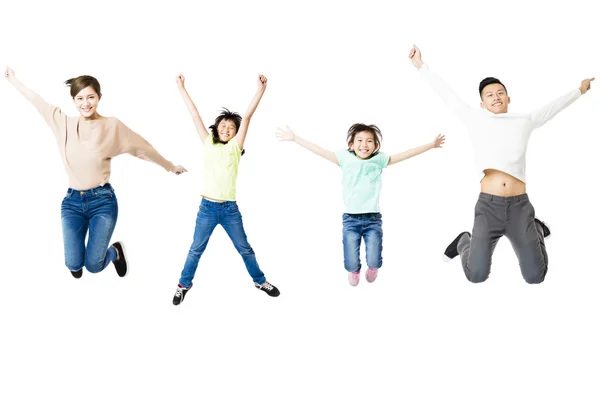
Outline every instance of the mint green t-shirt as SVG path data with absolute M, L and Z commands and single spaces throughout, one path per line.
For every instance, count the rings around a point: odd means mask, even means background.
M 238 173 L 238 167 L 241 155 L 241 151 L 235 137 L 230 140 L 225 144 L 221 143 L 213 143 L 212 137 L 208 136 L 204 143 L 204 188 L 201 195 L 215 200 L 232 201 L 236 201 L 236 181 Z
M 359 158 L 355 154 L 345 149 L 335 152 L 338 161 L 338 165 L 342 168 L 342 188 L 345 213 L 356 214 L 380 212 L 379 204 L 379 200 L 381 188 L 381 170 L 387 166 L 390 157 L 386 154 L 380 153 L 366 160 Z

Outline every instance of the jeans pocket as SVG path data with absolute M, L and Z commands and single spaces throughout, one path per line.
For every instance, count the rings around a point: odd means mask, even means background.
M 232 202 L 230 204 L 229 202 L 227 209 L 228 207 L 229 211 L 234 213 L 239 212 L 239 207 L 238 209 L 237 203 L 233 202 Z
M 94 195 L 97 197 L 104 198 L 112 198 L 114 195 L 113 191 L 111 189 L 107 188 L 100 188 L 94 191 Z

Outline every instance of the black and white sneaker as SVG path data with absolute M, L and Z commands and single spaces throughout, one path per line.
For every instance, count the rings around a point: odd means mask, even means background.
M 471 235 L 470 233 L 465 231 L 460 233 L 446 249 L 443 256 L 444 261 L 449 261 L 454 258 L 459 254 L 458 251 L 458 244 L 461 238 L 464 234 L 467 234 L 470 239 Z
M 112 244 L 112 246 L 116 249 L 118 257 L 113 262 L 114 266 L 119 277 L 125 277 L 128 272 L 127 259 L 123 243 L 119 241 Z
M 81 270 L 75 271 L 70 271 L 72 275 L 75 279 L 78 279 L 82 277 L 83 272 L 83 268 L 79 269 Z
M 254 284 L 256 288 L 265 292 L 270 296 L 272 297 L 276 297 L 280 295 L 280 291 L 273 285 L 268 282 L 264 282 L 263 284 L 254 283 Z
M 186 288 L 178 284 L 176 292 L 173 298 L 173 305 L 179 305 L 184 299 L 187 292 L 192 288 L 193 284 L 190 284 L 190 286 Z
M 539 218 L 534 218 L 534 221 L 539 224 L 542 228 L 543 232 L 543 236 L 545 239 L 550 237 L 551 236 L 551 232 L 548 225 L 544 222 L 538 219 Z

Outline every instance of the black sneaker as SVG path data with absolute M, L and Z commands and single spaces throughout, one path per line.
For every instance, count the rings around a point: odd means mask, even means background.
M 254 283 L 254 284 L 256 288 L 265 292 L 270 296 L 272 297 L 276 297 L 280 295 L 280 291 L 274 286 L 268 282 L 264 282 L 263 284 Z
M 462 235 L 467 234 L 470 239 L 471 235 L 469 232 L 461 232 L 446 249 L 444 253 L 444 261 L 449 261 L 454 258 L 459 254 L 458 251 L 458 245 L 459 241 L 462 236 Z
M 119 277 L 125 277 L 128 271 L 126 253 L 125 255 L 124 246 L 122 242 L 119 241 L 112 244 L 112 246 L 117 250 L 118 258 L 112 261 L 115 267 L 117 273 Z
M 77 279 L 81 278 L 83 273 L 83 268 L 79 269 L 81 270 L 75 271 L 70 271 L 73 277 Z
M 190 284 L 190 286 L 186 288 L 178 284 L 178 286 L 175 294 L 173 298 L 173 305 L 179 305 L 184 299 L 187 292 L 192 288 L 193 284 Z
M 537 218 L 534 218 L 534 221 L 539 224 L 542 228 L 543 232 L 543 237 L 546 238 L 550 237 L 551 235 L 551 233 L 549 227 L 542 221 Z

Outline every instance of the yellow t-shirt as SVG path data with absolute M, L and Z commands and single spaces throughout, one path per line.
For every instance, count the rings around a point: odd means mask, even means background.
M 204 188 L 202 195 L 211 199 L 227 201 L 236 201 L 236 181 L 238 173 L 238 167 L 241 155 L 241 151 L 235 137 L 229 140 L 226 144 L 220 143 L 214 143 L 211 135 L 204 141 Z

